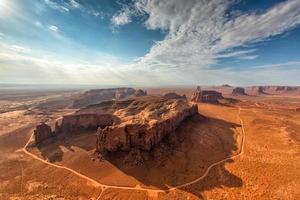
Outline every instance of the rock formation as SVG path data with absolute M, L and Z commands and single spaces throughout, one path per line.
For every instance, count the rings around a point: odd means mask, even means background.
M 189 117 L 198 113 L 198 109 L 196 104 L 189 104 L 186 100 L 182 100 L 182 96 L 176 94 L 175 97 L 181 97 L 180 99 L 176 98 L 167 98 L 155 96 L 147 96 L 102 102 L 98 104 L 94 104 L 81 109 L 71 114 L 64 116 L 56 122 L 54 132 L 49 126 L 44 123 L 37 126 L 34 133 L 36 144 L 57 136 L 62 135 L 66 136 L 82 132 L 91 131 L 95 131 L 96 135 L 96 148 L 99 152 L 104 150 L 109 151 L 125 150 L 128 151 L 135 148 L 145 150 L 150 150 L 155 145 L 159 143 L 166 136 L 174 131 L 180 125 L 182 121 Z M 133 151 L 133 155 L 137 155 Z M 141 162 L 139 158 L 137 162 Z
M 42 123 L 38 125 L 34 131 L 34 134 L 35 144 L 39 144 L 51 138 L 53 138 L 53 134 L 51 128 L 51 127 L 44 123 Z
M 191 101 L 194 102 L 202 102 L 202 93 L 201 88 L 199 85 L 196 89 L 196 90 L 191 97 Z
M 228 88 L 232 87 L 232 86 L 228 84 L 224 84 L 220 86 L 224 87 L 228 87 Z
M 150 150 L 153 146 L 157 144 L 167 135 L 173 132 L 180 125 L 182 121 L 189 117 L 198 113 L 198 109 L 196 104 L 190 105 L 185 101 L 174 99 L 166 99 L 157 97 L 149 96 L 146 98 L 139 98 L 130 103 L 127 108 L 118 110 L 114 113 L 120 117 L 121 121 L 111 126 L 108 126 L 104 128 L 98 128 L 97 135 L 97 150 L 101 152 L 102 150 L 111 151 L 123 150 L 127 151 L 133 148 L 138 148 L 144 150 Z
M 245 90 L 245 89 L 241 87 L 237 87 L 233 89 L 232 94 L 233 95 L 246 95 Z
M 265 88 L 261 86 L 259 86 L 257 90 L 257 93 L 260 94 L 267 94 L 265 92 Z
M 300 112 L 300 107 L 298 108 L 295 109 L 296 112 Z
M 300 87 L 298 86 L 255 86 L 251 87 L 249 92 L 253 94 L 259 95 L 260 94 L 284 94 L 295 95 L 299 95 L 300 93 Z
M 114 99 L 120 99 L 133 95 L 136 91 L 135 89 L 131 88 L 112 88 L 108 89 L 100 89 L 90 90 L 86 92 L 81 95 L 75 100 L 74 99 L 73 106 L 75 108 L 79 108 L 94 104 L 100 103 L 104 101 L 108 101 Z
M 182 95 L 182 96 L 172 92 L 170 93 L 166 93 L 163 97 L 163 98 L 168 99 L 178 99 L 185 100 L 186 102 L 187 98 L 186 95 Z
M 140 89 L 138 89 L 134 94 L 134 96 L 138 97 L 142 96 L 146 96 L 147 95 L 147 91 L 144 91 Z
M 218 103 L 219 98 L 220 99 L 223 99 L 222 93 L 212 90 L 200 90 L 202 89 L 198 86 L 196 90 L 193 94 L 191 98 L 191 101 L 194 102 L 214 103 Z
M 75 114 L 67 115 L 63 117 L 60 123 L 58 121 L 56 124 L 55 133 L 60 134 L 60 133 L 69 134 L 73 134 L 86 130 L 95 130 L 99 127 L 103 127 L 112 125 L 114 120 L 112 115 L 110 114 L 94 114 L 90 113 L 84 114 L 79 114 Z

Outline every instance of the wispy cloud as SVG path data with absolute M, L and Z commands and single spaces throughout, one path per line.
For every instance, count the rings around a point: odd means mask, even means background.
M 36 26 L 40 28 L 44 27 L 43 26 L 43 24 L 39 21 L 37 21 L 33 24 Z
M 78 2 L 74 0 L 70 0 L 70 4 L 73 8 L 77 8 L 77 9 L 81 8 L 81 6 Z
M 58 32 L 59 32 L 59 28 L 57 26 L 53 25 L 49 25 L 48 27 L 51 31 Z
M 112 17 L 111 21 L 113 25 L 118 26 L 127 24 L 131 22 L 132 21 L 131 18 L 131 13 L 129 9 L 127 8 L 126 8 L 121 11 L 117 13 Z
M 57 10 L 61 12 L 69 12 L 69 8 L 66 7 L 66 5 L 61 5 L 58 3 L 52 0 L 44 0 L 47 5 L 53 9 Z
M 163 30 L 167 32 L 165 39 L 156 43 L 145 56 L 140 58 L 139 65 L 148 67 L 153 69 L 160 68 L 169 68 L 170 66 L 174 69 L 183 68 L 206 68 L 214 65 L 218 63 L 218 59 L 223 58 L 255 59 L 258 56 L 249 51 L 231 50 L 240 47 L 246 48 L 247 45 L 266 40 L 273 36 L 281 34 L 294 27 L 300 23 L 300 1 L 296 0 L 291 0 L 280 3 L 269 9 L 264 12 L 256 13 L 238 13 L 229 11 L 234 1 L 214 0 L 204 1 L 188 0 L 184 1 L 178 0 L 137 0 L 132 8 L 137 12 L 146 16 L 145 26 L 149 29 L 155 29 Z M 126 10 L 122 10 L 115 14 L 115 19 L 113 18 L 112 22 L 119 25 L 129 23 L 128 16 L 130 16 Z
M 256 66 L 255 66 L 251 68 L 262 69 L 278 68 L 292 67 L 296 67 L 300 69 L 300 61 L 288 61 L 290 62 L 282 63 L 268 64 Z
M 97 17 L 99 17 L 102 19 L 103 19 L 105 15 L 102 11 L 98 11 L 91 7 L 86 7 L 77 1 L 75 0 L 68 0 L 60 2 L 56 2 L 52 0 L 44 0 L 46 4 L 47 5 L 51 8 L 59 11 L 63 13 L 68 13 L 75 10 L 79 11 L 83 13 Z

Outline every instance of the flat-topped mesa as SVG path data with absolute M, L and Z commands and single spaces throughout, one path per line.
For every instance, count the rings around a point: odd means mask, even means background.
M 43 143 L 43 142 L 52 138 L 53 138 L 54 135 L 52 131 L 50 126 L 42 122 L 42 123 L 38 125 L 34 131 L 34 137 L 36 146 L 37 145 Z
M 220 99 L 223 99 L 222 93 L 212 90 L 200 90 L 202 89 L 198 86 L 196 90 L 191 97 L 191 101 L 194 102 L 214 103 L 218 103 L 219 98 Z
M 55 133 L 59 134 L 61 133 L 69 135 L 78 133 L 78 132 L 82 131 L 93 130 L 97 130 L 98 127 L 104 127 L 112 125 L 114 120 L 112 115 L 108 114 L 92 114 L 94 113 L 78 114 L 77 113 L 73 114 L 64 116 L 61 120 L 56 123 L 55 129 Z
M 94 104 L 100 103 L 104 101 L 108 101 L 114 99 L 120 99 L 125 98 L 130 96 L 134 96 L 136 90 L 132 88 L 111 88 L 107 89 L 96 89 L 87 91 L 81 95 L 75 100 L 74 99 L 73 106 L 75 108 L 79 108 Z
M 138 97 L 143 96 L 147 96 L 147 91 L 145 90 L 146 91 L 140 89 L 136 90 L 136 92 L 134 94 L 134 96 Z
M 248 95 L 245 93 L 245 89 L 241 87 L 237 87 L 233 89 L 232 94 L 233 95 L 237 96 L 238 95 Z
M 163 95 L 163 98 L 168 99 L 180 99 L 186 101 L 187 101 L 187 99 L 186 95 L 179 95 L 173 92 L 169 92 L 171 93 L 167 93 Z
M 98 152 L 105 151 L 119 151 L 117 150 L 127 151 L 133 148 L 138 148 L 144 150 L 150 150 L 157 144 L 167 135 L 175 131 L 185 119 L 198 113 L 198 108 L 196 104 L 190 104 L 185 101 L 176 99 L 166 99 L 158 97 L 149 96 L 145 98 L 137 98 L 124 109 L 117 110 L 114 114 L 119 116 L 121 120 L 119 123 L 115 123 L 114 125 L 105 127 L 104 129 L 98 127 L 97 136 L 97 143 L 96 147 Z

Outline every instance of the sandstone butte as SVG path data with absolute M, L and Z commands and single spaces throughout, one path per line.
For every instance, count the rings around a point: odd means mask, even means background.
M 54 132 L 48 125 L 43 124 L 41 129 L 38 125 L 35 131 L 35 138 L 43 138 L 35 141 L 37 145 L 50 138 L 55 138 L 59 139 L 60 134 L 66 136 L 90 130 L 95 131 L 96 135 L 95 139 L 97 151 L 108 151 L 129 150 L 133 148 L 137 148 L 145 150 L 150 150 L 153 146 L 157 144 L 167 135 L 173 132 L 186 119 L 198 113 L 198 108 L 196 104 L 191 104 L 184 100 L 175 98 L 174 99 L 155 96 L 144 96 L 118 100 L 108 101 L 93 105 L 88 106 L 79 110 L 72 114 L 64 116 L 56 122 Z M 46 135 L 48 137 L 39 137 Z
M 196 90 L 191 97 L 191 101 L 194 102 L 214 103 L 218 103 L 219 98 L 220 99 L 223 99 L 222 93 L 212 90 L 200 90 L 202 89 L 198 86 Z
M 245 90 L 245 89 L 241 87 L 237 87 L 233 89 L 232 94 L 233 95 L 246 95 Z

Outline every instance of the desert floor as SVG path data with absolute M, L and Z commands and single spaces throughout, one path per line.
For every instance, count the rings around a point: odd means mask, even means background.
M 124 154 L 120 153 L 102 160 L 97 159 L 94 152 L 95 138 L 94 133 L 83 133 L 60 141 L 52 142 L 44 147 L 36 148 L 29 145 L 24 149 L 32 134 L 35 125 L 41 121 L 45 121 L 51 124 L 58 118 L 64 114 L 73 111 L 65 108 L 63 101 L 69 94 L 62 93 L 58 95 L 32 96 L 26 100 L 6 99 L 0 100 L 0 104 L 3 111 L 0 115 L 0 199 L 130 199 L 283 199 L 300 199 L 300 113 L 293 109 L 300 104 L 300 98 L 295 96 L 279 96 L 267 95 L 263 96 L 229 97 L 240 99 L 239 103 L 228 105 L 199 104 L 199 114 L 188 120 L 156 150 L 144 156 L 145 162 L 141 165 L 124 164 Z M 167 89 L 148 89 L 149 94 L 160 94 L 171 91 L 189 96 L 193 89 Z M 26 102 L 26 106 L 21 106 Z

